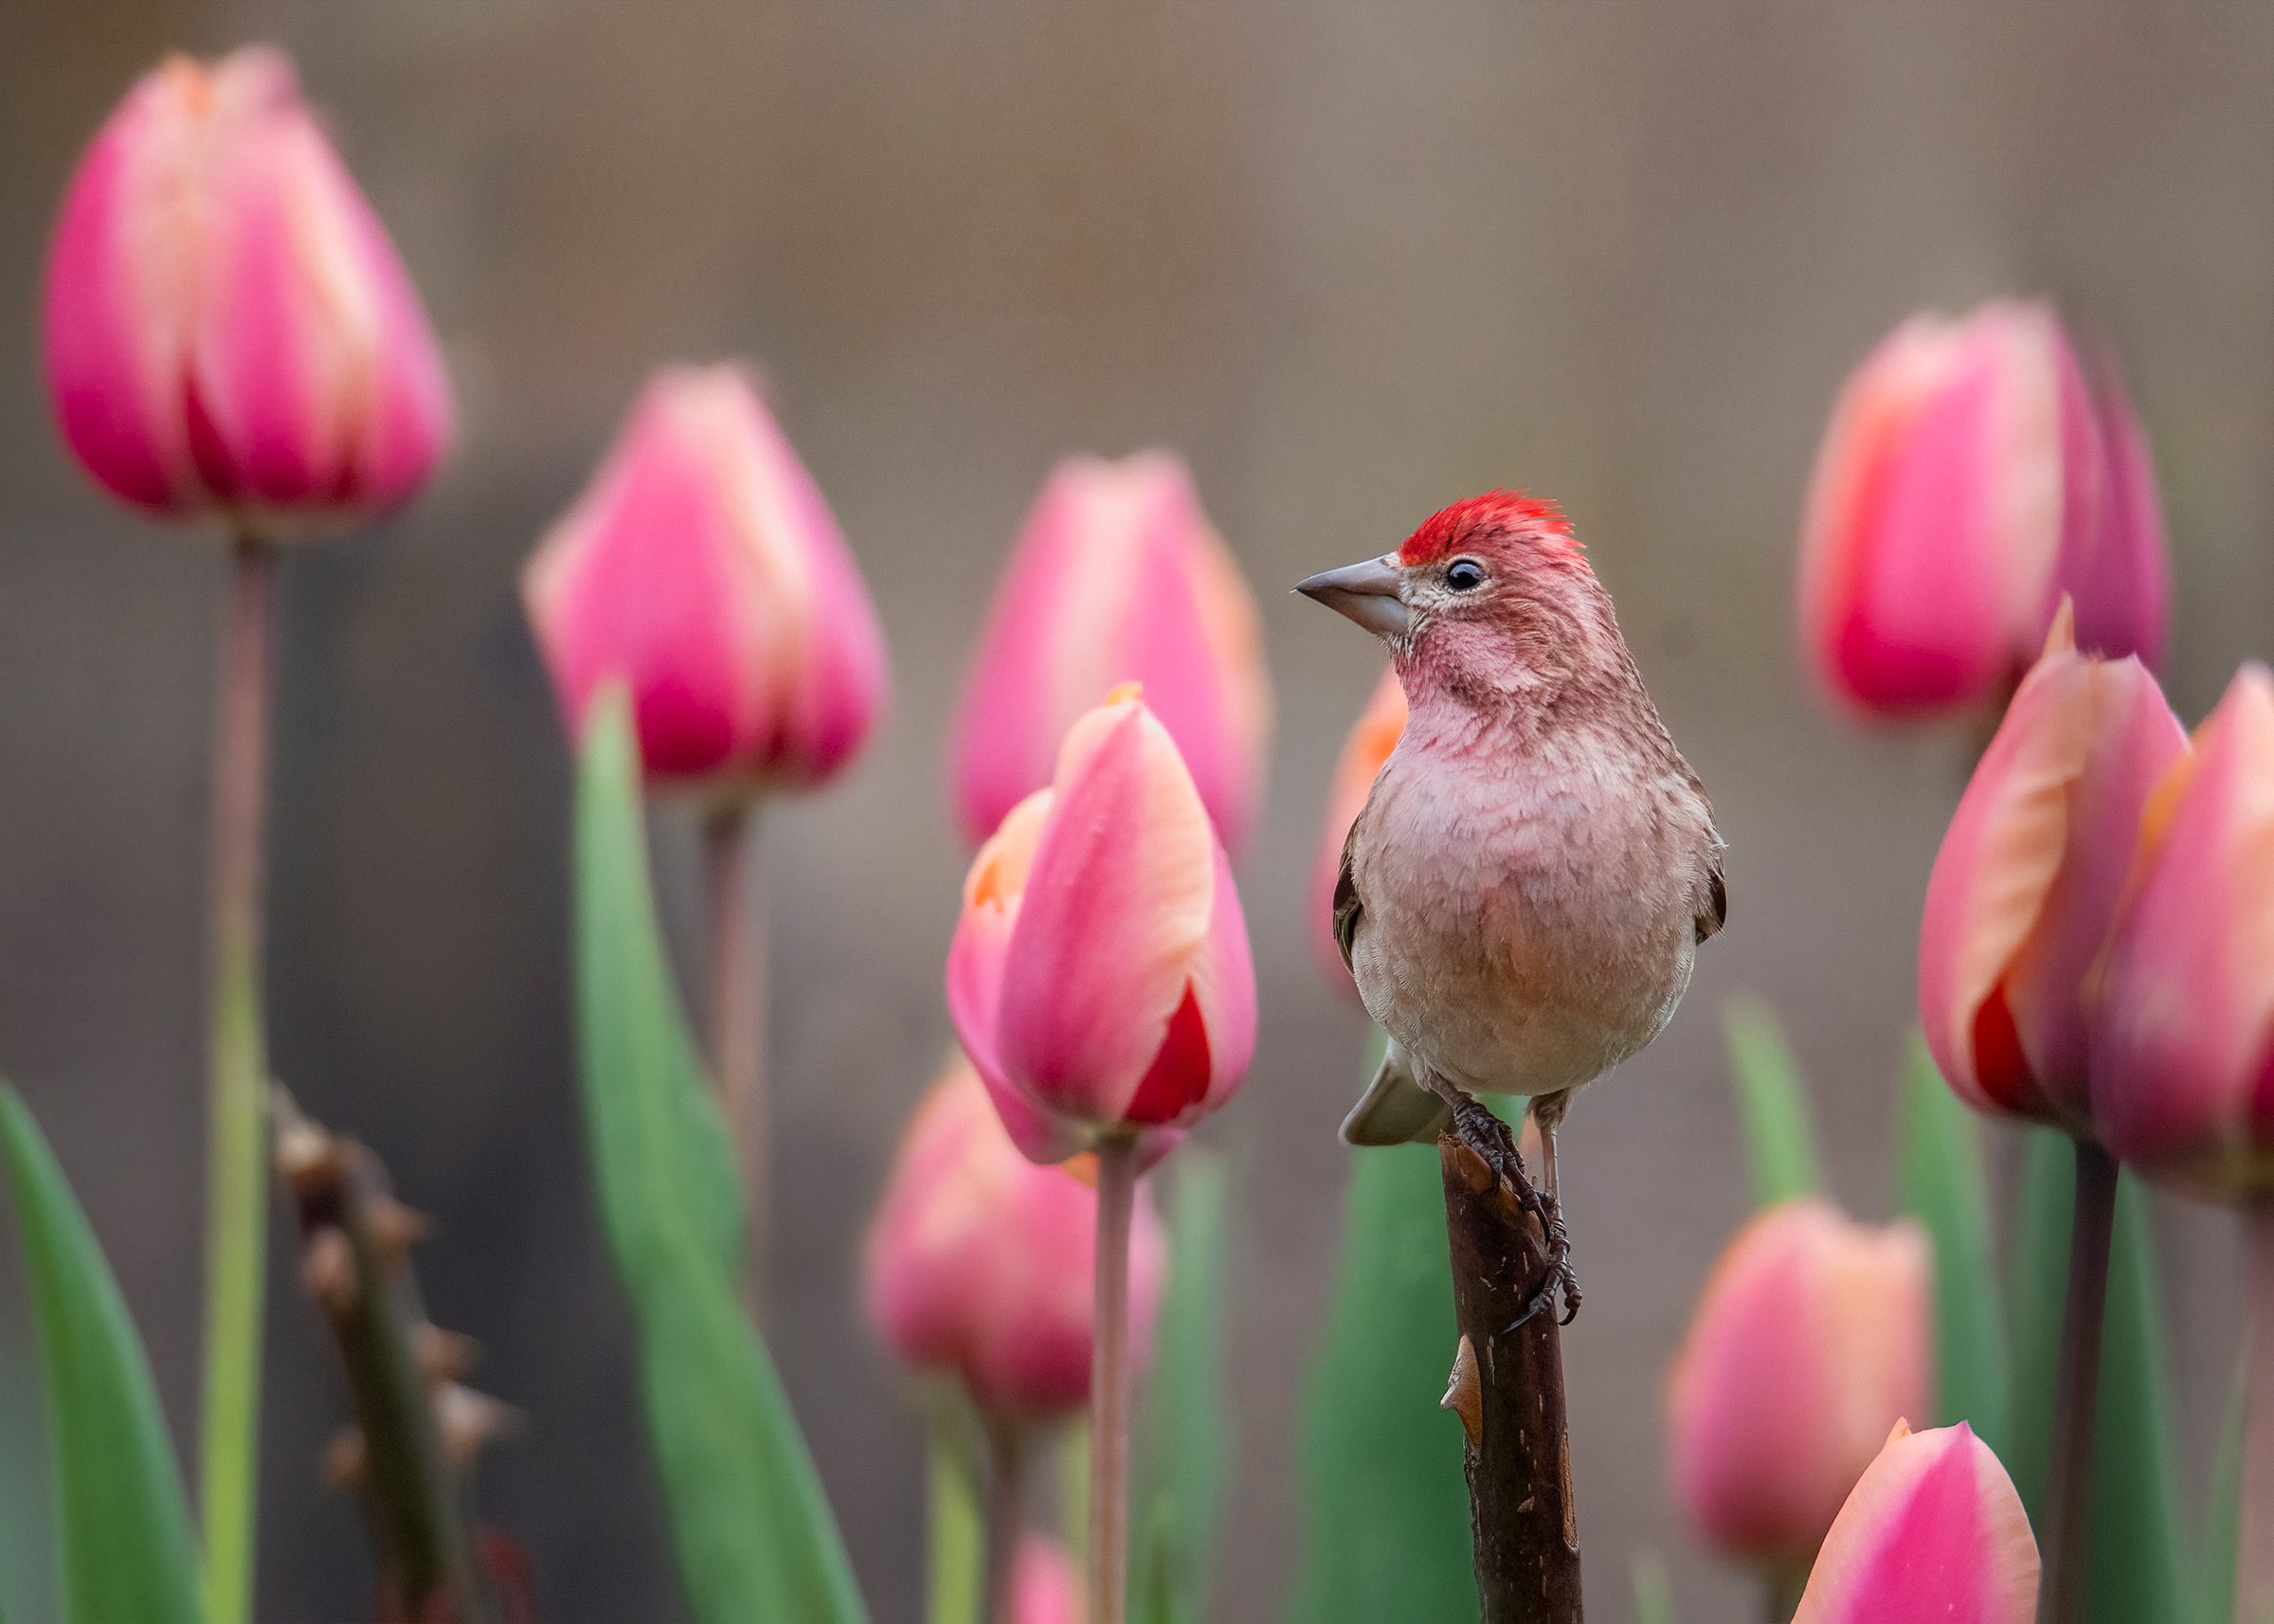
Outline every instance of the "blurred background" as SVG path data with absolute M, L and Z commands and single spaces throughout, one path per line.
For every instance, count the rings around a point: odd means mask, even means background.
M 1669 1034 L 1575 1111 L 1564 1175 L 1588 1306 L 1567 1343 L 1589 1586 L 1604 1618 L 1623 1617 L 1630 1554 L 1663 1551 L 1691 1618 L 1750 1616 L 1748 1593 L 1686 1542 L 1664 1491 L 1658 1386 L 1707 1266 L 1748 1205 L 1715 1008 L 1743 989 L 1783 1012 L 1814 1076 L 1838 1193 L 1878 1214 L 1922 880 L 1968 758 L 1958 733 L 1857 736 L 1806 691 L 1789 624 L 1796 514 L 1817 434 L 1841 376 L 1903 314 L 2007 291 L 2056 293 L 2119 347 L 2157 445 L 2176 552 L 2173 702 L 2195 720 L 2239 659 L 2274 651 L 2274 8 L 2005 5 L 862 3 L 804 6 L 9 0 L 0 32 L 0 1058 L 47 1127 L 120 1276 L 185 1445 L 196 1400 L 205 750 L 222 575 L 217 549 L 129 516 L 79 477 L 51 432 L 34 365 L 35 290 L 53 206 L 87 134 L 162 51 L 284 45 L 425 294 L 460 395 L 461 445 L 427 496 L 373 533 L 291 560 L 284 580 L 270 976 L 277 1070 L 318 1117 L 366 1137 L 439 1229 L 422 1268 L 435 1319 L 481 1340 L 485 1386 L 526 1411 L 526 1431 L 484 1467 L 482 1506 L 527 1544 L 548 1617 L 666 1619 L 677 1604 L 631 1388 L 626 1330 L 588 1200 L 567 1040 L 567 749 L 514 592 L 519 561 L 583 479 L 651 364 L 750 355 L 868 572 L 897 664 L 894 716 L 849 782 L 768 816 L 781 1180 L 772 1334 L 877 1619 L 915 1616 L 921 1566 L 921 1439 L 854 1297 L 858 1237 L 903 1117 L 948 1040 L 938 979 L 963 863 L 944 801 L 943 728 L 985 596 L 1028 499 L 1061 452 L 1176 447 L 1262 598 L 1280 705 L 1266 821 L 1240 876 L 1260 968 L 1263 1038 L 1249 1092 L 1208 1130 L 1235 1155 L 1236 1478 L 1218 1594 L 1226 1619 L 1272 1616 L 1295 1554 L 1291 1421 L 1334 1260 L 1362 1020 L 1317 974 L 1305 895 L 1332 754 L 1381 668 L 1372 644 L 1284 588 L 1302 574 L 1384 549 L 1442 502 L 1503 482 L 1555 496 L 1589 544 L 1670 727 L 1710 786 L 1730 844 L 1731 919 Z M 330 1355 L 279 1246 L 272 1282 L 260 1613 L 277 1620 L 365 1616 L 366 1563 L 352 1503 L 318 1487 L 316 1457 L 339 1410 Z M 2225 1223 L 2161 1202 L 2188 1490 L 2201 1485 L 2234 1344 Z M 0 1476 L 38 1478 L 27 1335 L 12 1273 L 0 1299 Z M 0 1517 L 0 1606 L 41 1616 L 37 1509 Z M 656 861 L 676 929 L 691 922 L 693 828 L 664 813 Z

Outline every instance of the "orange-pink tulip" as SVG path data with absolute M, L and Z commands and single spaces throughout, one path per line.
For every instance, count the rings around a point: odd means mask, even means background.
M 1334 939 L 1331 910 L 1344 845 L 1381 769 L 1403 734 L 1407 713 L 1405 695 L 1394 669 L 1385 671 L 1365 709 L 1348 735 L 1337 761 L 1313 880 L 1313 938 L 1332 984 L 1355 998 L 1357 990 Z
M 1164 1152 L 1179 1131 L 1226 1102 L 1241 1081 L 1254 1049 L 1254 983 L 1245 926 L 1226 856 L 1175 743 L 1131 685 L 1076 721 L 1066 736 L 1052 785 L 1017 804 L 972 863 L 947 969 L 948 1002 L 960 1037 L 1020 1148 L 1037 1161 L 1058 1162 L 1123 1133 L 1137 1135 L 1149 1158 Z
M 1035 1165 L 1011 1146 L 976 1074 L 960 1063 L 929 1090 L 911 1119 L 865 1246 L 865 1296 L 870 1320 L 896 1355 L 911 1367 L 954 1377 L 982 1409 L 998 1417 L 1028 1420 L 1072 1413 L 1087 1403 L 1091 1383 L 1096 1192 L 1062 1167 Z M 1149 1198 L 1140 1187 L 1130 1234 L 1130 1300 L 1133 1344 L 1142 1361 L 1166 1271 L 1166 1244 Z
M 2038 1551 L 2020 1498 L 1994 1453 L 1965 1424 L 1915 1434 L 1900 1423 L 1843 1507 L 1818 1557 L 1792 1624 L 2030 1624 L 2037 1607 L 2040 1574 Z
M 63 435 L 89 474 L 121 499 L 173 516 L 218 514 L 268 539 L 283 539 L 401 502 L 425 478 L 451 437 L 451 403 L 439 352 L 417 295 L 384 231 L 301 99 L 290 61 L 274 49 L 250 46 L 209 65 L 173 57 L 139 81 L 98 134 L 71 180 L 47 262 L 43 303 L 45 378 Z
M 1925 1407 L 1931 1387 L 1930 1256 L 1924 1236 L 1908 1221 L 1879 1227 L 1852 1222 L 1821 1200 L 1804 1197 L 1760 1213 L 1731 1242 L 1706 1289 L 1667 1388 L 1672 1478 L 1679 1503 L 1701 1538 L 1732 1557 L 1773 1569 L 1797 1572 L 1811 1557 L 1894 1422 Z
M 2201 1195 L 2260 1202 L 2274 1195 L 2274 677 L 2255 662 L 2241 669 L 2197 736 L 2194 751 L 2169 773 L 2151 804 L 2134 892 L 2120 920 L 2103 982 L 2092 1056 L 2091 1101 L 2103 1142 L 2122 1161 Z
M 2163 528 L 2145 442 L 2119 382 L 2106 370 L 2091 387 L 2056 316 L 2042 304 L 2000 299 L 1957 321 L 1924 315 L 1909 319 L 1875 350 L 1844 388 L 1819 456 L 1803 527 L 1800 587 L 1802 641 L 1825 689 L 1861 711 L 1902 715 L 1995 700 L 2033 657 L 2062 594 L 2076 600 L 2079 641 L 2096 655 L 2139 654 L 2152 665 L 2160 648 L 2169 595 Z
M 572 729 L 580 731 L 592 695 L 610 679 L 628 685 L 644 767 L 651 781 L 727 792 L 813 785 L 841 769 L 865 741 L 882 703 L 887 677 L 884 646 L 865 587 L 826 502 L 741 369 L 714 366 L 663 370 L 651 380 L 595 479 L 532 556 L 522 580 L 528 611 Z
M 1020 800 L 1050 782 L 1060 741 L 1073 722 L 1125 679 L 1143 683 L 1149 705 L 1176 742 L 1227 847 L 1237 851 L 1258 801 L 1271 709 L 1256 605 L 1230 553 L 1206 516 L 1181 459 L 1150 451 L 1117 461 L 1077 457 L 1057 465 L 1025 521 L 981 640 L 956 722 L 953 760 L 954 799 L 966 837 L 975 845 L 991 834 Z
M 2108 938 L 2137 849 L 2142 813 L 2153 786 L 2188 749 L 2185 736 L 2154 678 L 2137 659 L 2100 660 L 2077 653 L 2065 611 L 2051 632 L 2044 657 L 2025 678 L 1959 803 L 1930 877 L 1922 917 L 1919 977 L 1921 1012 L 1929 1047 L 1953 1089 L 1977 1109 L 2058 1124 L 2079 1132 L 2089 1128 L 2088 1012 L 2090 973 Z

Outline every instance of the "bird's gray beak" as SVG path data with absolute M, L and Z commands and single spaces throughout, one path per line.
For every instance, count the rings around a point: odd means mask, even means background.
M 1409 631 L 1410 614 L 1399 594 L 1405 574 L 1395 552 L 1318 574 L 1300 582 L 1293 589 L 1337 611 L 1377 636 L 1385 639 L 1400 639 Z

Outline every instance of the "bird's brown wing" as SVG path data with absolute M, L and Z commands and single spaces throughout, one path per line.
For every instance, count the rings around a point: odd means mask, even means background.
M 1695 915 L 1696 941 L 1701 945 L 1719 932 L 1726 923 L 1727 904 L 1723 855 L 1718 849 L 1711 857 L 1707 879 L 1707 893 L 1704 905 Z
M 1363 814 L 1354 821 L 1344 842 L 1332 901 L 1332 929 L 1340 953 L 1346 969 L 1353 969 L 1352 960 L 1354 938 L 1363 909 L 1356 889 L 1353 867 L 1354 849 L 1359 827 Z

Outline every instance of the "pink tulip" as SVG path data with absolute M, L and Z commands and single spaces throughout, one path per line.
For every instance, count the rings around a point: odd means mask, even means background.
M 1081 1624 L 1084 1616 L 1079 1576 L 1067 1550 L 1056 1542 L 1038 1535 L 1029 1535 L 1020 1549 L 1012 1579 L 1012 1624 Z
M 1347 736 L 1338 760 L 1328 796 L 1326 817 L 1314 873 L 1313 894 L 1314 939 L 1332 984 L 1355 999 L 1357 990 L 1333 936 L 1332 909 L 1344 845 L 1379 773 L 1403 733 L 1407 713 L 1405 695 L 1394 669 L 1385 671 L 1366 708 Z
M 67 189 L 45 271 L 43 343 L 47 382 L 62 433 L 88 473 L 120 498 L 163 514 L 222 514 L 272 540 L 401 503 L 425 479 L 451 437 L 451 403 L 439 352 L 417 295 L 384 231 L 301 99 L 290 61 L 270 47 L 245 47 L 208 66 L 176 56 L 141 80 L 95 136 Z
M 1166 1151 L 1177 1132 L 1225 1103 L 1242 1079 L 1254 1041 L 1254 983 L 1245 926 L 1225 854 L 1174 742 L 1130 684 L 1073 724 L 1061 749 L 1053 784 L 1017 805 L 973 861 L 948 966 L 948 1003 L 961 1038 L 1020 1149 L 1036 1161 L 1058 1162 L 1124 1132 L 1138 1135 L 1149 1159 Z
M 2113 372 L 2103 373 L 2096 400 L 2057 317 L 2044 305 L 2001 299 L 1956 321 L 1923 315 L 1904 322 L 1866 361 L 1845 387 L 1818 457 L 1802 533 L 1800 601 L 1803 643 L 1826 690 L 1861 711 L 1897 715 L 1958 708 L 1998 698 L 2036 652 L 2062 594 L 2075 598 L 2080 640 L 2091 653 L 2157 659 L 2169 598 L 2162 524 L 2144 440 Z
M 2121 1160 L 2201 1195 L 2261 1202 L 2274 1192 L 2274 676 L 2256 662 L 2243 667 L 2199 732 L 2193 752 L 2170 771 L 2151 803 L 2134 889 L 2110 948 L 2094 1037 L 2090 1098 L 2104 1142 Z
M 2040 1571 L 2036 1545 L 2020 1498 L 1994 1453 L 1965 1424 L 1916 1434 L 1901 1423 L 1842 1507 L 1814 1566 L 1792 1624 L 2030 1624 L 2037 1607 Z
M 1922 918 L 1919 980 L 1922 1017 L 1930 1049 L 1954 1090 L 1976 1108 L 2083 1129 L 2090 1127 L 2087 980 L 2113 923 L 2137 847 L 2142 812 L 2154 785 L 2187 750 L 2186 738 L 2154 678 L 2137 659 L 2101 661 L 2076 652 L 2066 613 L 2057 619 L 2043 658 L 2024 680 L 1960 801 L 1930 877 Z
M 975 846 L 997 828 L 1019 802 L 1050 781 L 1060 741 L 1073 722 L 1125 679 L 1143 683 L 1148 704 L 1176 742 L 1227 847 L 1238 849 L 1258 800 L 1271 708 L 1255 604 L 1230 553 L 1206 517 L 1182 460 L 1151 451 L 1115 462 L 1082 457 L 1059 463 L 1029 514 L 991 610 L 962 700 L 953 747 L 954 798 L 966 837 Z
M 1008 1141 L 975 1074 L 960 1063 L 929 1090 L 910 1122 L 866 1243 L 865 1291 L 869 1318 L 896 1355 L 914 1369 L 951 1375 L 990 1416 L 1016 1419 L 1043 1418 L 1080 1410 L 1090 1394 L 1096 1193 L 1062 1168 L 1031 1164 Z M 1132 1218 L 1130 1295 L 1135 1348 L 1146 1349 L 1166 1268 L 1165 1241 L 1151 1202 L 1141 1187 Z
M 579 731 L 595 691 L 613 678 L 628 684 L 645 768 L 651 780 L 742 790 L 815 785 L 843 767 L 868 737 L 888 681 L 883 643 L 867 593 L 825 500 L 740 369 L 714 366 L 664 370 L 651 380 L 594 480 L 531 558 L 522 580 L 528 610 L 572 728 Z
M 1709 1280 L 1669 1379 L 1668 1399 L 1673 1481 L 1678 1500 L 1700 1536 L 1733 1558 L 1796 1573 L 1809 1561 L 1894 1421 L 1925 1408 L 1931 1381 L 1930 1257 L 1924 1236 L 1907 1220 L 1880 1228 L 1852 1222 L 1821 1200 L 1804 1197 L 1758 1214 L 1734 1238 Z

